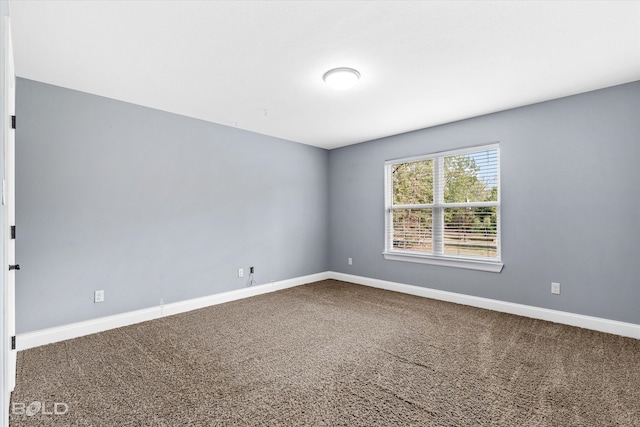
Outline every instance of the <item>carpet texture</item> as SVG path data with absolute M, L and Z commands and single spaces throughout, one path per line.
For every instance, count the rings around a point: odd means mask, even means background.
M 17 386 L 13 393 L 10 426 L 372 426 L 640 426 L 640 341 L 562 325 L 331 280 L 319 282 L 19 352 Z

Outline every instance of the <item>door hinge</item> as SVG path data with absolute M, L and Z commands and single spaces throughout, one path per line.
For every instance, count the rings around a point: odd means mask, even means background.
M 11 123 L 12 129 L 16 129 L 16 117 L 17 116 L 13 115 L 11 117 Z
M 11 239 L 16 239 L 16 227 L 14 224 L 12 227 L 11 225 L 10 233 Z
M 16 337 L 15 335 L 11 337 L 11 350 L 15 350 L 16 348 Z

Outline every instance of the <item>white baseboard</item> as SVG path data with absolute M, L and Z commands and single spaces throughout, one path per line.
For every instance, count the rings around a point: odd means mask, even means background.
M 531 306 L 491 299 L 410 285 L 335 272 L 329 272 L 329 278 L 408 294 L 492 310 L 537 319 L 549 321 L 622 336 L 640 339 L 640 325 L 612 320 Z
M 640 339 L 640 325 L 525 305 L 416 286 L 329 271 L 256 286 L 129 312 L 21 334 L 16 336 L 16 349 L 22 350 L 129 325 L 227 302 L 233 301 L 327 279 L 334 279 L 377 288 L 445 301 L 564 324 L 632 338 Z
M 143 309 L 115 315 L 29 332 L 16 335 L 16 347 L 18 351 L 108 330 L 193 310 L 232 301 L 259 295 L 318 281 L 328 279 L 330 273 L 325 272 L 316 274 L 275 282 L 207 296 Z

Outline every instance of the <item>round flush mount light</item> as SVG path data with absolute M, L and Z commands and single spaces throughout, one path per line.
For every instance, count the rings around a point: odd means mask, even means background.
M 323 79 L 328 86 L 334 89 L 341 90 L 349 89 L 357 84 L 360 78 L 360 73 L 355 69 L 344 67 L 328 70 L 323 76 Z

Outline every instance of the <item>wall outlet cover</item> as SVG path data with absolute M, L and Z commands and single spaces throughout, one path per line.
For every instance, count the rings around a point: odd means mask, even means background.
M 104 290 L 97 290 L 95 291 L 94 292 L 94 303 L 104 302 Z

